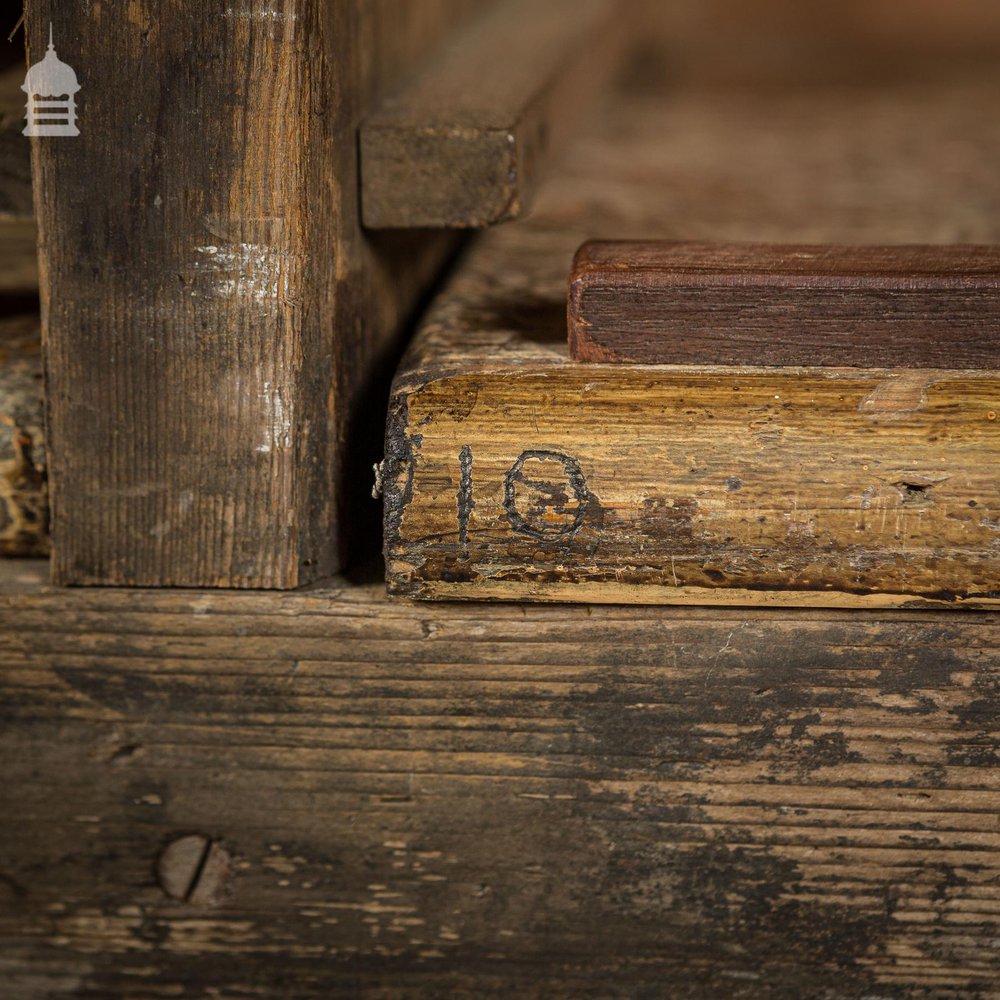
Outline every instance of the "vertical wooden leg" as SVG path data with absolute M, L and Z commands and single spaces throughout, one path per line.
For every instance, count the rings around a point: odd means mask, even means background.
M 292 588 L 336 571 L 344 559 L 343 495 L 350 420 L 378 358 L 451 246 L 448 236 L 371 244 L 359 224 L 356 133 L 367 103 L 472 5 L 466 0 L 419 0 L 432 25 L 408 40 L 399 0 L 165 0 L 128 3 L 31 0 L 26 23 L 31 63 L 45 55 L 51 22 L 56 55 L 76 71 L 79 136 L 32 138 L 50 429 L 55 582 L 65 584 L 160 585 Z

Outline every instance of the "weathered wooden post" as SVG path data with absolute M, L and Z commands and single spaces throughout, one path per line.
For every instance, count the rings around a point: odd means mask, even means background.
M 33 139 L 51 447 L 55 582 L 66 584 L 181 585 L 289 588 L 332 573 L 343 563 L 348 414 L 355 412 L 367 381 L 420 291 L 435 273 L 451 243 L 446 237 L 367 240 L 359 222 L 356 131 L 369 104 L 473 4 L 466 0 L 413 4 L 400 0 L 324 3 L 319 0 L 219 0 L 122 5 L 38 0 L 28 5 L 27 32 L 32 63 L 46 50 L 50 21 L 58 54 L 77 71 L 79 137 Z

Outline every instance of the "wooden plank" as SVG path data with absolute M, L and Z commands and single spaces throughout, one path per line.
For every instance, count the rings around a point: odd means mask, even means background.
M 125 16 L 109 5 L 77 5 L 57 10 L 46 0 L 28 10 L 27 32 L 33 60 L 45 49 L 50 18 L 56 27 L 56 49 L 82 79 L 79 138 L 62 141 L 34 140 L 50 417 L 55 579 L 64 584 L 202 585 L 288 588 L 329 574 L 346 560 L 350 537 L 344 512 L 368 493 L 359 472 L 373 463 L 360 409 L 392 354 L 402 321 L 454 246 L 447 236 L 369 239 L 362 234 L 357 205 L 356 130 L 368 106 L 471 6 L 467 0 L 418 4 L 431 22 L 409 40 L 401 34 L 412 18 L 388 16 L 401 2 L 336 4 L 295 0 L 276 6 L 217 1 Z
M 25 71 L 23 64 L 14 64 L 0 72 L 0 221 L 25 220 L 32 218 L 32 201 L 30 145 L 22 133 L 25 123 L 25 93 L 20 89 Z
M 1000 791 L 995 756 L 1000 684 L 1000 616 L 602 607 L 427 605 L 387 600 L 377 587 L 334 583 L 296 594 L 46 589 L 43 567 L 10 563 L 0 569 L 0 894 L 0 950 L 5 999 L 198 995 L 209 984 L 223 996 L 535 997 L 660 996 L 705 1000 L 888 997 L 989 997 L 995 992 L 997 915 L 1000 908 Z M 192 834 L 207 837 L 233 858 L 228 877 L 212 907 L 171 898 L 156 884 L 156 863 L 169 845 Z
M 797 365 L 975 369 L 1000 369 L 1000 248 L 993 246 L 837 246 L 624 241 L 586 243 L 577 254 L 571 275 L 568 318 L 570 354 L 575 360 L 614 363 L 716 364 L 793 366 Z
M 703 368 L 576 365 L 567 358 L 565 317 L 566 277 L 582 234 L 615 232 L 627 240 L 681 234 L 700 240 L 760 239 L 790 243 L 928 243 L 962 232 L 969 243 L 1000 243 L 1000 186 L 987 165 L 1000 149 L 1000 130 L 974 128 L 986 91 L 964 85 L 929 96 L 926 91 L 820 93 L 805 101 L 771 94 L 620 101 L 574 148 L 565 173 L 544 191 L 532 220 L 483 235 L 433 307 L 397 381 L 388 435 L 385 472 L 387 580 L 395 593 L 432 598 L 884 605 L 923 603 L 995 605 L 1000 579 L 996 541 L 1000 382 L 997 371 Z M 900 141 L 920 131 L 919 156 L 899 157 Z M 823 150 L 824 164 L 801 162 L 802 148 Z M 963 149 L 950 177 L 942 160 Z
M 425 69 L 384 102 L 365 122 L 361 134 L 363 217 L 366 225 L 375 228 L 444 227 L 479 227 L 517 217 L 527 210 L 542 172 L 575 124 L 593 113 L 593 102 L 616 63 L 629 21 L 619 0 L 551 0 L 544 5 L 528 0 L 503 0 L 454 37 Z
M 385 472 L 387 577 L 392 593 L 421 598 L 859 606 L 909 606 L 919 602 L 1000 607 L 1000 560 L 996 544 L 1000 375 L 937 370 L 922 375 L 861 369 L 663 368 L 511 361 L 463 365 L 459 350 L 430 340 L 421 346 L 423 364 L 402 376 L 394 393 Z

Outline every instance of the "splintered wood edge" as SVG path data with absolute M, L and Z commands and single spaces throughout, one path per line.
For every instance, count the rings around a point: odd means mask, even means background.
M 647 584 L 638 585 L 601 583 L 550 583 L 534 586 L 528 584 L 496 582 L 471 584 L 423 581 L 399 576 L 409 564 L 400 558 L 387 565 L 388 593 L 394 597 L 434 601 L 482 601 L 511 602 L 528 601 L 554 604 L 577 603 L 641 605 L 653 606 L 662 605 L 792 609 L 947 610 L 992 611 L 1000 610 L 1000 599 L 980 598 L 966 600 L 959 597 L 948 601 L 907 594 L 854 594 L 841 591 L 762 591 L 734 588 L 673 587 Z
M 479 18 L 427 63 L 425 71 L 368 118 L 359 133 L 363 222 L 369 228 L 477 228 L 520 217 L 529 207 L 545 166 L 610 77 L 627 39 L 626 21 L 615 0 L 550 0 L 543 6 L 528 0 L 508 0 Z M 488 72 L 503 73 L 502 83 Z

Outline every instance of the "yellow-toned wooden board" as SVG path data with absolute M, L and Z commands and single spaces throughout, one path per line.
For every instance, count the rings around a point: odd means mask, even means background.
M 898 606 L 918 600 L 1000 606 L 1000 377 L 990 373 L 651 367 L 555 365 L 419 379 L 419 372 L 397 392 L 387 474 L 389 582 L 394 592 L 415 596 L 651 602 L 774 603 L 845 606 Z

